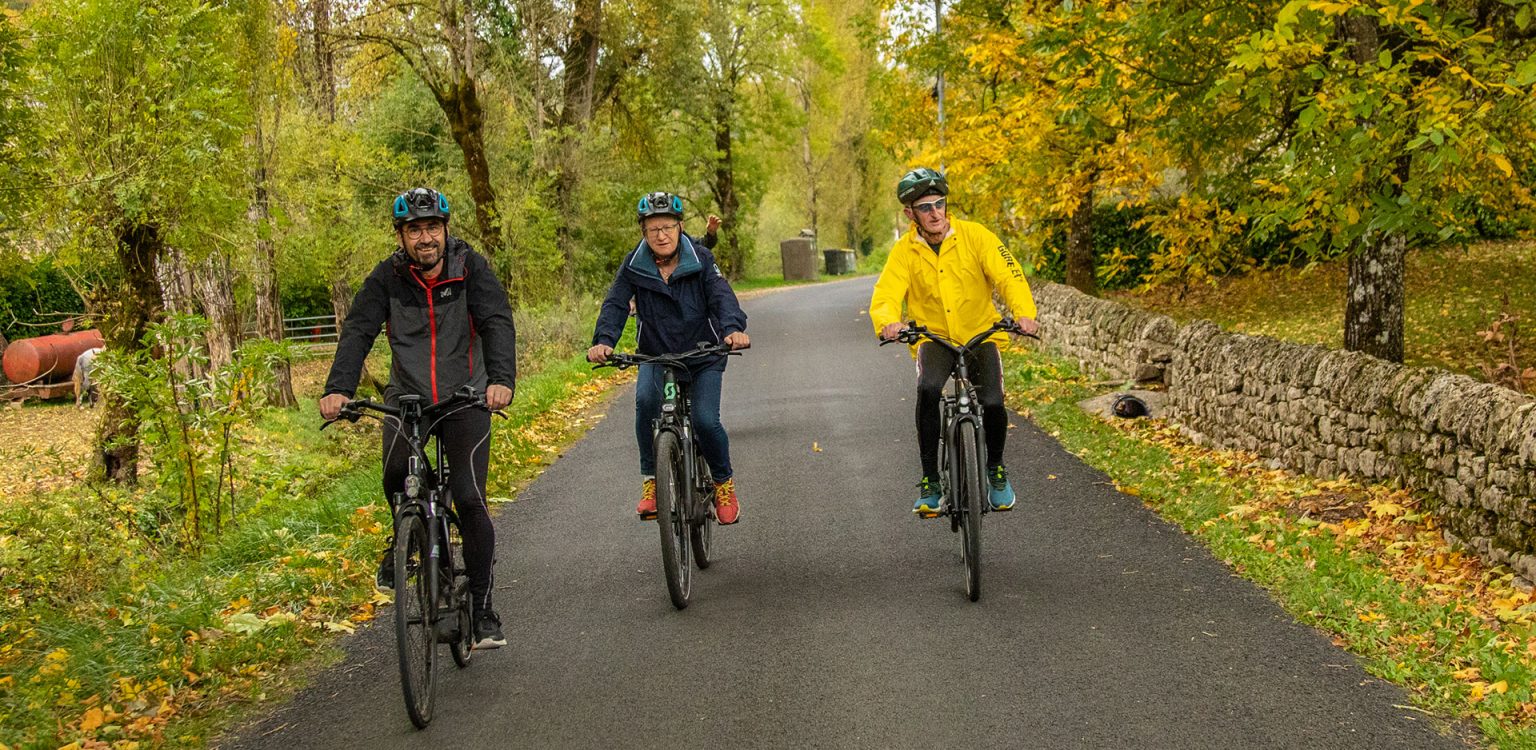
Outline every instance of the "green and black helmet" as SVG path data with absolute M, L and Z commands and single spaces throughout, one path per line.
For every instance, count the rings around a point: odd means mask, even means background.
M 638 201 L 637 212 L 637 220 L 642 223 L 647 218 L 654 216 L 673 216 L 679 220 L 684 219 L 684 212 L 683 203 L 680 197 L 663 191 L 655 191 L 644 196 Z
M 937 171 L 924 167 L 919 167 L 909 172 L 900 179 L 896 191 L 899 202 L 905 206 L 929 194 L 947 195 L 949 191 L 945 176 Z
M 395 198 L 392 208 L 393 223 L 396 229 L 411 221 L 427 218 L 438 218 L 447 223 L 450 213 L 449 204 L 445 197 L 435 190 L 429 188 L 417 187 L 403 193 Z

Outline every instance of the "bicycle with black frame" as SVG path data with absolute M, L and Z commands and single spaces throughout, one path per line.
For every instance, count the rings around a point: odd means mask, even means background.
M 687 380 L 678 380 L 677 373 L 708 357 L 740 354 L 728 345 L 701 342 L 694 350 L 657 356 L 611 352 L 606 362 L 593 366 L 625 369 L 645 364 L 659 365 L 664 368 L 663 399 L 659 416 L 653 423 L 656 459 L 656 518 L 660 532 L 664 571 L 669 595 L 675 609 L 684 609 L 690 603 L 692 578 L 690 560 L 701 570 L 710 567 L 715 512 L 711 500 L 714 490 L 710 469 L 698 447 L 691 424 L 691 404 Z
M 1023 331 L 1012 319 L 1002 319 L 962 345 L 944 338 L 911 321 L 893 339 L 881 341 L 880 345 L 896 342 L 916 344 L 926 340 L 948 349 L 955 355 L 953 368 L 941 400 L 941 422 L 939 446 L 941 503 L 937 516 L 949 518 L 951 530 L 961 534 L 962 544 L 961 555 L 966 569 L 965 590 L 970 601 L 978 601 L 981 588 L 981 518 L 992 510 L 987 498 L 987 482 L 983 457 L 985 446 L 981 409 L 975 388 L 970 379 L 967 362 L 972 350 L 996 333 L 1001 332 L 1039 338 Z
M 433 718 L 438 644 L 447 644 L 457 667 L 464 668 L 470 664 L 473 641 L 472 611 L 465 570 L 455 554 L 458 519 L 453 510 L 448 467 L 441 440 L 436 441 L 436 461 L 429 460 L 425 448 L 433 428 L 441 418 L 465 409 L 487 409 L 483 395 L 467 385 L 449 398 L 430 405 L 421 395 L 401 395 L 397 407 L 366 400 L 349 400 L 336 419 L 324 422 L 322 429 L 339 420 L 355 422 L 363 416 L 393 422 L 409 449 L 404 489 L 393 496 L 393 556 L 397 649 L 403 695 L 410 719 L 417 728 L 425 728 Z

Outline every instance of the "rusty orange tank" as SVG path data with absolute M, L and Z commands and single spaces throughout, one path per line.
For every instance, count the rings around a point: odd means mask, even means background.
M 71 333 L 51 335 L 14 341 L 5 349 L 2 363 L 4 374 L 10 382 L 20 384 L 38 384 L 68 382 L 73 374 L 76 358 L 88 349 L 104 346 L 103 337 L 97 329 Z

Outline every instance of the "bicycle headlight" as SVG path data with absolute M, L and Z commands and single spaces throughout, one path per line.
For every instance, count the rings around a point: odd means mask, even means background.
M 421 485 L 421 480 L 419 476 L 413 474 L 407 476 L 405 480 L 405 493 L 407 497 L 415 499 L 420 495 Z
M 960 406 L 968 406 L 970 403 L 970 398 L 966 395 L 961 395 L 958 402 Z
M 661 411 L 665 413 L 673 413 L 675 410 L 675 404 L 670 403 L 662 404 Z

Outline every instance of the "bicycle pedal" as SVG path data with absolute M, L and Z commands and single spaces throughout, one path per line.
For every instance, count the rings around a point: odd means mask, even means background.
M 927 512 L 917 511 L 913 510 L 915 515 L 922 519 L 933 519 L 937 518 L 941 515 L 938 511 Z

